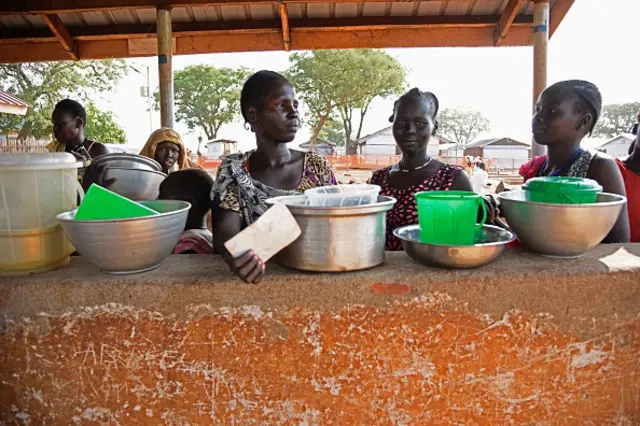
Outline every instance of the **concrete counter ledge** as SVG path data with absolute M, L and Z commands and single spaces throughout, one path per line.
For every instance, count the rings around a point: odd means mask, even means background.
M 133 276 L 108 276 L 77 257 L 64 269 L 31 277 L 0 278 L 0 424 L 61 425 L 503 425 L 640 425 L 640 245 L 603 245 L 579 260 L 553 260 L 511 249 L 494 264 L 472 271 L 446 271 L 417 265 L 402 253 L 389 253 L 386 264 L 373 270 L 342 274 L 305 274 L 269 265 L 265 281 L 259 285 L 241 284 L 218 257 L 195 255 L 171 256 L 155 271 Z

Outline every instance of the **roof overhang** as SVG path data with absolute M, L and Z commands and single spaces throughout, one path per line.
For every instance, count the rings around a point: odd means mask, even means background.
M 16 62 L 137 57 L 157 55 L 155 19 L 156 5 L 172 8 L 174 54 L 195 54 L 228 52 L 359 48 L 525 46 L 532 44 L 532 24 L 533 0 L 424 0 L 419 2 L 370 0 L 366 2 L 347 0 L 330 2 L 318 0 L 218 0 L 82 0 L 64 1 L 42 0 L 0 1 L 0 63 Z M 551 0 L 550 35 L 554 32 L 575 0 Z

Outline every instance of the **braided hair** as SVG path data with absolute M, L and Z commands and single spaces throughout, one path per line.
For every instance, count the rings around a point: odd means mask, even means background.
M 395 101 L 393 107 L 393 113 L 389 118 L 389 122 L 393 123 L 394 119 L 397 109 L 400 104 L 402 100 L 409 99 L 411 98 L 420 100 L 424 102 L 430 106 L 430 110 L 432 113 L 431 117 L 434 123 L 432 133 L 433 131 L 434 135 L 438 127 L 437 115 L 439 108 L 439 101 L 437 97 L 431 92 L 424 92 L 417 88 L 412 88 Z
M 587 81 L 581 80 L 566 80 L 554 84 L 545 90 L 563 92 L 573 96 L 577 99 L 575 106 L 575 111 L 579 113 L 588 113 L 592 115 L 593 120 L 588 130 L 590 136 L 600 116 L 602 107 L 602 97 L 600 92 L 596 85 Z
M 249 116 L 248 112 L 251 107 L 258 109 L 262 107 L 267 96 L 273 89 L 285 85 L 293 86 L 288 79 L 282 75 L 276 72 L 266 70 L 262 70 L 255 73 L 246 80 L 241 92 L 240 102 L 241 112 L 245 122 L 249 122 Z

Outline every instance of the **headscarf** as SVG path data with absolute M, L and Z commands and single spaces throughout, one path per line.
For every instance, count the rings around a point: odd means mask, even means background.
M 179 154 L 178 158 L 170 171 L 173 171 L 188 168 L 190 167 L 188 161 L 185 148 L 179 134 L 172 129 L 168 128 L 159 128 L 153 132 L 140 152 L 141 155 L 155 160 L 155 156 L 157 145 L 163 142 L 169 142 L 173 143 L 179 147 Z

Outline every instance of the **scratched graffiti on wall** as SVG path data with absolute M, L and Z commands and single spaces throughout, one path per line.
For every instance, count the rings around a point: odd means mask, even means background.
M 513 311 L 498 319 L 470 311 L 444 294 L 434 294 L 403 303 L 392 303 L 386 307 L 354 306 L 327 312 L 294 310 L 266 312 L 255 306 L 232 309 L 215 309 L 207 305 L 190 306 L 184 319 L 120 305 L 106 305 L 60 315 L 8 320 L 0 337 L 0 423 L 32 425 L 50 424 L 283 425 L 572 425 L 637 425 L 640 419 L 640 318 L 620 325 L 587 342 L 557 330 L 547 316 Z

